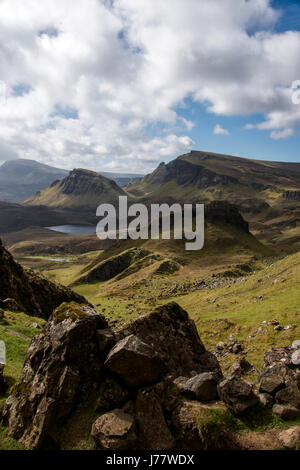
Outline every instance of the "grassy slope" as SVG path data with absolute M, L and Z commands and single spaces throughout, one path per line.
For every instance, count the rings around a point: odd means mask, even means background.
M 31 317 L 23 313 L 16 313 L 8 311 L 5 311 L 5 318 L 0 321 L 0 340 L 4 341 L 6 345 L 6 359 L 5 374 L 8 384 L 8 388 L 5 395 L 0 396 L 0 410 L 9 394 L 9 390 L 18 379 L 20 375 L 26 354 L 30 341 L 39 331 L 39 329 L 33 328 L 31 325 L 36 322 L 41 328 L 45 322 L 43 319 Z M 20 450 L 24 447 L 13 439 L 7 437 L 7 429 L 0 422 L 0 450 Z
M 90 301 L 99 304 L 98 308 L 111 318 L 123 323 L 152 310 L 155 305 L 175 300 L 188 311 L 196 323 L 200 336 L 209 350 L 214 351 L 216 343 L 221 340 L 226 341 L 229 334 L 233 334 L 237 340 L 242 343 L 248 359 L 257 367 L 261 367 L 264 353 L 270 346 L 288 345 L 294 340 L 300 338 L 300 313 L 299 294 L 300 272 L 300 252 L 274 262 L 259 261 L 266 264 L 263 268 L 249 275 L 225 281 L 224 285 L 218 286 L 218 278 L 211 278 L 211 271 L 198 272 L 198 279 L 205 277 L 210 286 L 202 290 L 188 292 L 184 295 L 180 295 L 180 288 L 188 282 L 180 273 L 170 276 L 155 275 L 135 287 L 126 284 L 126 288 L 120 291 L 110 283 L 77 286 L 76 290 L 87 296 Z M 8 361 L 6 372 L 11 386 L 19 376 L 30 339 L 38 331 L 30 327 L 33 321 L 42 324 L 42 320 L 6 311 L 6 325 L 0 324 L 0 338 L 7 343 Z M 95 417 L 91 409 L 83 419 L 87 426 L 82 426 L 83 416 L 78 411 L 60 432 L 63 449 L 91 449 L 94 445 L 89 436 L 90 423 Z M 249 416 L 235 424 L 239 432 L 245 433 L 250 431 L 263 432 L 274 427 L 288 427 L 295 423 L 284 423 L 267 411 L 259 419 L 255 416 Z M 64 267 L 48 270 L 53 277 L 66 283 L 79 267 L 80 257 L 75 263 L 65 263 Z M 0 449 L 19 449 L 20 445 L 6 436 L 7 429 L 0 425 Z M 291 330 L 276 332 L 273 326 L 263 326 L 262 331 L 256 332 L 261 323 L 275 318 L 283 325 L 294 324 L 295 328 Z M 236 360 L 236 355 L 230 354 L 219 359 L 224 371 Z M 211 425 L 211 418 L 216 422 L 216 416 L 197 416 L 201 429 Z M 218 432 L 224 432 L 224 420 L 230 417 L 221 415 L 221 422 Z M 98 253 L 89 253 L 89 260 L 95 259 Z M 174 285 L 178 289 L 179 295 L 173 295 Z M 26 338 L 15 336 L 12 331 L 26 336 Z M 190 288 L 196 279 L 190 278 L 189 283 Z M 1 397 L 0 404 L 4 402 L 6 397 Z M 252 373 L 251 380 L 257 379 Z M 3 326 L 10 331 L 5 332 Z

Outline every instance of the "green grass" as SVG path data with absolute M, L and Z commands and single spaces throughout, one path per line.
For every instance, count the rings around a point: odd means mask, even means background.
M 8 388 L 5 394 L 0 397 L 0 411 L 3 406 L 9 394 L 9 391 L 19 378 L 30 341 L 40 330 L 30 326 L 35 322 L 41 327 L 44 325 L 45 321 L 39 318 L 32 317 L 22 313 L 16 313 L 8 311 L 5 311 L 5 318 L 0 321 L 0 340 L 4 340 L 6 347 L 6 365 L 4 370 L 4 374 L 8 384 Z M 7 437 L 7 428 L 0 423 L 0 450 L 18 450 L 23 449 L 23 446 L 13 439 Z

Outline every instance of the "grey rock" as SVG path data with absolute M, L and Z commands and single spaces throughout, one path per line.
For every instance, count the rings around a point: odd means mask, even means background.
M 292 420 L 300 418 L 300 410 L 297 410 L 299 409 L 293 407 L 276 404 L 275 404 L 272 409 L 273 413 L 277 414 L 284 420 Z
M 300 440 L 300 426 L 296 426 L 289 429 L 283 431 L 278 435 L 279 440 L 286 449 L 293 450 L 299 448 Z
M 149 345 L 141 341 L 134 335 L 130 335 L 118 342 L 110 352 L 105 362 L 105 365 L 125 381 L 128 387 L 132 388 L 136 388 L 156 382 L 162 376 L 166 369 L 161 359 Z
M 261 379 L 260 384 L 259 391 L 263 393 L 274 394 L 286 385 L 283 377 L 276 374 L 271 374 L 273 375 L 266 376 Z
M 217 399 L 218 395 L 217 390 L 217 381 L 213 373 L 202 373 L 191 378 L 180 388 L 181 392 L 185 394 L 191 398 L 200 401 L 206 402 L 211 401 Z
M 105 450 L 115 450 L 122 451 L 134 448 L 137 439 L 135 431 L 135 421 L 132 415 L 126 413 L 122 410 L 116 409 L 111 412 L 105 414 L 96 419 L 93 425 L 91 434 L 99 448 Z
M 220 399 L 224 402 L 226 406 L 235 416 L 239 416 L 258 403 L 258 397 L 254 394 L 253 390 L 253 386 L 244 380 L 238 377 L 232 376 L 224 379 L 218 386 L 218 391 Z
M 273 400 L 274 402 L 272 395 L 271 395 L 267 393 L 259 393 L 258 396 L 259 401 L 262 407 L 268 409 L 266 408 L 271 408 L 273 404 Z

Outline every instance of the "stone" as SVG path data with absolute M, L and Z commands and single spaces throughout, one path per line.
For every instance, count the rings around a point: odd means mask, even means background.
M 285 386 L 285 382 L 282 376 L 276 375 L 278 374 L 274 374 L 262 378 L 260 382 L 259 391 L 263 393 L 267 393 L 272 395 L 276 393 L 278 391 Z
M 106 366 L 124 380 L 128 387 L 133 388 L 138 388 L 158 381 L 165 371 L 165 367 L 161 359 L 152 348 L 147 344 L 138 339 L 135 335 L 131 334 L 118 342 L 110 352 L 105 362 Z
M 274 327 L 275 332 L 276 331 L 280 331 L 283 330 L 283 327 L 280 325 L 278 325 Z
M 217 399 L 218 395 L 217 390 L 217 381 L 213 373 L 207 373 L 207 372 L 195 376 L 191 378 L 180 388 L 181 392 L 185 394 L 189 397 L 196 400 L 206 402 L 211 401 Z
M 277 403 L 283 403 L 292 405 L 299 409 L 300 409 L 300 390 L 298 385 L 296 381 L 290 378 L 289 377 L 286 381 L 286 387 L 280 390 L 276 393 L 275 398 Z
M 258 401 L 258 397 L 254 394 L 252 385 L 239 377 L 232 376 L 224 379 L 218 386 L 218 391 L 220 399 L 224 402 L 227 408 L 236 416 L 242 415 L 244 413 L 249 409 L 257 405 Z
M 291 362 L 295 365 L 300 365 L 300 349 L 298 349 L 292 353 L 291 358 Z
M 135 404 L 136 418 L 140 432 L 140 442 L 143 449 L 148 450 L 166 450 L 174 448 L 176 442 L 169 428 L 168 427 L 164 416 L 163 409 L 156 395 L 155 390 L 151 389 L 139 390 Z
M 238 343 L 235 343 L 231 348 L 231 352 L 234 354 L 238 354 L 242 352 L 242 345 Z
M 291 346 L 292 349 L 296 349 L 300 348 L 300 340 L 297 340 L 293 341 L 293 342 Z
M 226 374 L 226 376 L 237 375 L 235 376 L 240 376 L 248 372 L 253 369 L 253 366 L 249 363 L 245 357 L 242 358 L 234 362 L 230 368 L 228 370 Z
M 216 349 L 219 350 L 224 350 L 226 346 L 226 345 L 225 343 L 221 341 L 222 342 L 218 342 L 216 346 Z
M 291 428 L 283 431 L 279 433 L 279 437 L 278 435 L 279 440 L 285 448 L 290 450 L 294 450 L 299 448 L 300 440 L 300 426 L 295 426 Z
M 103 329 L 101 330 L 97 330 L 96 334 L 97 334 L 98 343 L 99 349 L 102 353 L 108 350 L 114 346 L 115 342 L 114 334 L 111 330 Z
M 35 329 L 39 329 L 40 328 L 38 324 L 35 322 L 31 324 L 30 327 Z
M 204 372 L 214 372 L 219 379 L 223 376 L 217 358 L 211 353 L 206 350 L 200 338 L 196 327 L 194 321 L 190 319 L 186 311 L 181 308 L 178 304 L 172 302 L 156 309 L 149 315 L 142 316 L 131 322 L 129 325 L 116 331 L 116 336 L 118 340 L 124 338 L 124 329 L 130 334 L 133 334 L 143 342 L 152 347 L 164 362 L 168 375 L 172 375 L 174 379 L 180 376 L 186 376 L 191 377 L 193 370 L 195 375 Z
M 266 408 L 271 408 L 273 404 L 273 400 L 274 402 L 272 395 L 271 395 L 267 393 L 259 393 L 258 396 L 259 401 L 262 407 L 268 409 Z
M 276 404 L 275 404 L 272 409 L 273 413 L 277 414 L 284 420 L 292 420 L 300 418 L 300 410 L 297 410 L 299 409 L 293 407 Z
M 116 409 L 99 417 L 93 424 L 91 434 L 96 443 L 97 447 L 104 450 L 113 450 L 122 451 L 132 449 L 134 448 L 137 439 L 135 431 L 135 421 L 133 416 L 124 412 L 122 409 Z
M 107 378 L 101 385 L 99 391 L 99 396 L 96 402 L 95 411 L 109 411 L 107 410 L 118 408 L 125 404 L 130 398 L 129 391 L 120 382 L 113 378 Z
M 31 340 L 21 375 L 5 405 L 3 414 L 4 420 L 9 426 L 9 435 L 20 441 L 27 449 L 37 449 L 42 448 L 44 441 L 50 436 L 56 422 L 68 416 L 79 401 L 84 402 L 95 389 L 95 381 L 100 381 L 104 370 L 103 359 L 98 349 L 98 342 L 96 336 L 96 330 L 105 328 L 107 324 L 105 318 L 95 310 L 88 306 L 71 303 L 72 304 L 64 304 L 55 311 L 41 332 Z

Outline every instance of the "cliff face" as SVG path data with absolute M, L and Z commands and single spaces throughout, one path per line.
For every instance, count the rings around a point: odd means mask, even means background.
M 86 303 L 85 299 L 68 288 L 52 282 L 40 276 L 32 271 L 24 269 L 21 265 L 16 262 L 11 255 L 2 245 L 1 239 L 0 242 L 0 304 L 6 306 L 5 299 L 13 299 L 20 307 L 20 309 L 31 315 L 42 317 L 47 319 L 55 308 L 65 301 L 75 301 L 81 303 Z

